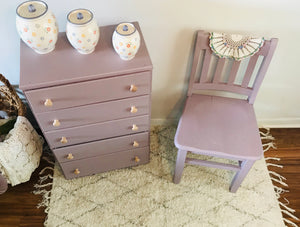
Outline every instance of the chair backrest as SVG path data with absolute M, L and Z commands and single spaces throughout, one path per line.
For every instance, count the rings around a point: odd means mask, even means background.
M 247 59 L 240 61 L 236 61 L 231 59 L 219 58 L 213 54 L 209 45 L 209 33 L 202 31 L 198 31 L 194 51 L 194 55 L 188 91 L 188 97 L 198 90 L 213 90 L 229 92 L 247 96 L 247 99 L 249 103 L 253 104 L 260 86 L 266 73 L 276 47 L 278 40 L 274 38 L 270 40 L 265 40 L 263 47 L 254 55 Z

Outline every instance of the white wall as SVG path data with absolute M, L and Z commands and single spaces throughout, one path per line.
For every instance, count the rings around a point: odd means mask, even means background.
M 196 0 L 185 1 L 173 0 L 153 0 L 149 1 L 137 0 L 115 0 L 111 1 L 103 0 L 74 0 L 70 1 L 46 0 L 50 8 L 58 20 L 60 31 L 65 31 L 66 16 L 69 11 L 76 8 L 90 8 L 94 13 L 99 25 L 115 24 L 124 21 L 139 21 L 149 50 L 154 67 L 153 77 L 152 110 L 152 118 L 157 120 L 176 117 L 182 105 L 182 101 L 185 95 L 191 58 L 191 48 L 193 43 L 194 33 L 197 29 L 201 29 L 213 31 L 246 32 L 267 37 L 279 37 L 279 43 L 272 62 L 256 101 L 255 106 L 258 120 L 260 124 L 272 126 L 300 126 L 300 75 L 299 59 L 300 45 L 300 2 L 296 0 Z M 0 73 L 4 74 L 13 84 L 18 84 L 19 78 L 19 38 L 15 28 L 15 8 L 23 1 L 17 0 L 11 0 L 3 2 L 0 8 L 0 29 L 2 30 L 0 38 Z

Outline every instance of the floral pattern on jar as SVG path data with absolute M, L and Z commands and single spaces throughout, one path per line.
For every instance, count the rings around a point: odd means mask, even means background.
M 113 46 L 118 55 L 119 55 L 121 59 L 126 60 L 130 60 L 134 58 L 140 46 L 140 37 L 139 33 L 132 23 L 120 23 L 116 28 L 113 34 L 112 39 Z
M 53 14 L 48 8 L 47 4 L 41 1 L 30 1 L 22 3 L 17 9 L 16 24 L 17 30 L 20 36 L 24 43 L 25 43 L 36 52 L 40 54 L 45 54 L 50 52 L 55 49 L 55 45 L 57 41 L 58 33 L 59 32 L 58 27 L 55 16 Z

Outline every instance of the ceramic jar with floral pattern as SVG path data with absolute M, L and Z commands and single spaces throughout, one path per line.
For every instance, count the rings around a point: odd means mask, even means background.
M 22 3 L 17 7 L 16 14 L 16 24 L 17 30 L 22 40 L 31 48 L 36 52 L 40 54 L 45 54 L 50 52 L 54 50 L 58 35 L 58 27 L 55 16 L 53 14 L 48 8 L 46 2 L 34 0 L 36 1 L 27 1 Z
M 67 17 L 68 23 L 67 21 L 66 34 L 68 39 L 71 44 L 79 53 L 84 54 L 89 54 L 94 51 L 99 39 L 100 35 L 100 30 L 94 17 L 92 12 L 86 9 L 77 9 L 70 12 Z
M 121 59 L 126 60 L 130 60 L 134 58 L 140 46 L 140 37 L 139 33 L 135 27 L 132 23 L 120 23 L 116 28 L 113 34 L 112 39 L 113 46 L 116 52 L 117 52 Z

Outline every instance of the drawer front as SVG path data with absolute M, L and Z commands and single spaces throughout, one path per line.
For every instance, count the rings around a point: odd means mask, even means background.
M 111 138 L 124 135 L 128 135 L 134 133 L 144 132 L 149 130 L 149 115 L 145 115 L 143 116 L 123 119 L 88 125 L 69 128 L 65 129 L 57 130 L 46 132 L 44 134 L 50 147 L 55 148 L 88 142 L 102 139 Z
M 46 112 L 60 109 L 78 106 L 112 100 L 123 98 L 127 98 L 149 94 L 151 89 L 151 71 L 109 78 L 90 81 L 58 86 L 28 91 L 24 93 L 29 102 L 34 113 Z M 135 86 L 137 90 L 130 91 L 131 85 Z M 48 99 L 48 103 L 44 102 Z
M 70 162 L 62 163 L 60 165 L 65 176 L 67 180 L 68 179 L 90 175 L 115 169 L 123 168 L 131 166 L 137 166 L 135 165 L 145 164 L 149 162 L 149 147 L 145 147 L 137 149 L 119 152 L 111 154 L 98 156 L 79 160 Z
M 82 159 L 101 155 L 110 154 L 115 152 L 138 149 L 144 147 L 149 146 L 149 132 L 144 132 L 146 133 L 141 133 L 109 139 L 92 142 L 78 145 L 71 146 L 55 149 L 53 151 L 58 162 L 62 163 L 67 162 L 71 162 Z
M 113 101 L 78 107 L 71 108 L 48 112 L 40 113 L 36 114 L 36 118 L 44 132 L 54 130 L 68 128 L 76 126 L 84 125 L 101 122 L 131 117 L 149 114 L 149 96 L 148 95 L 144 96 Z

